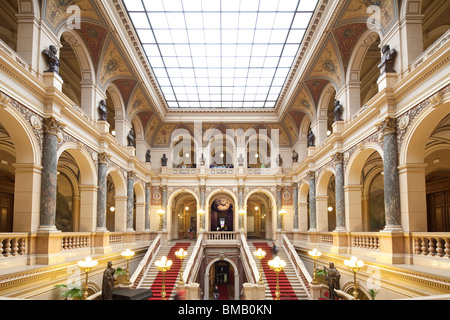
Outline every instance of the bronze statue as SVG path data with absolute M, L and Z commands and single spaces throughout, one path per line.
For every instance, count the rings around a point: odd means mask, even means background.
M 134 131 L 132 128 L 129 132 L 128 136 L 127 134 L 128 146 L 134 147 L 135 138 L 134 135 Z
M 238 162 L 239 166 L 243 166 L 244 160 L 245 160 L 242 154 L 241 153 L 238 159 Z
M 308 133 L 308 138 L 307 145 L 308 149 L 310 147 L 315 147 L 315 136 L 311 129 L 310 129 Z
M 391 50 L 389 45 L 384 45 L 382 48 L 381 53 L 382 51 L 382 56 L 381 63 L 377 66 L 380 70 L 380 75 L 382 75 L 385 73 L 394 73 L 396 72 L 393 67 L 397 53 L 398 52 L 394 49 Z
M 338 99 L 337 101 L 336 99 L 334 106 L 335 104 L 334 113 L 334 121 L 343 121 L 342 116 L 343 107 Z
M 283 163 L 283 161 L 280 154 L 279 154 L 276 160 L 277 165 L 281 167 Z
M 146 163 L 151 163 L 151 156 L 149 148 L 146 153 Z
M 204 155 L 202 152 L 200 160 L 200 165 L 203 166 L 205 165 L 206 159 L 205 160 Z
M 60 61 L 57 55 L 57 49 L 54 45 L 50 45 L 48 50 L 46 49 L 42 52 L 47 58 L 47 63 L 49 64 L 49 68 L 46 72 L 54 72 L 57 74 L 59 74 Z
M 341 276 L 339 272 L 335 267 L 333 262 L 329 262 L 329 268 L 328 270 L 325 266 L 324 269 L 326 274 L 326 278 L 328 282 L 329 292 L 329 300 L 334 300 L 339 297 L 335 291 L 336 290 L 340 290 L 340 278 Z
M 161 159 L 161 166 L 165 167 L 166 166 L 167 166 L 168 157 L 167 159 L 166 154 L 163 154 L 163 157 Z
M 107 267 L 104 272 L 103 274 L 102 287 L 102 300 L 112 300 L 112 298 L 114 287 L 114 278 L 115 270 L 116 269 L 112 268 L 112 263 L 113 262 L 109 261 Z
M 297 163 L 299 159 L 299 156 L 297 152 L 293 149 L 292 152 L 293 153 L 292 157 L 292 161 L 293 163 Z
M 108 111 L 106 107 L 106 102 L 105 100 L 101 100 L 99 104 L 98 111 L 99 109 L 100 119 L 98 120 L 105 121 L 107 120 Z

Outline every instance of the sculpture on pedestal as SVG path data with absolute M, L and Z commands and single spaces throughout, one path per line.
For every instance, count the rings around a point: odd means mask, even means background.
M 329 292 L 329 300 L 334 300 L 339 297 L 335 291 L 336 290 L 340 290 L 340 278 L 341 276 L 339 272 L 335 267 L 333 262 L 329 262 L 329 269 L 328 269 L 324 266 L 324 270 L 326 274 L 326 278 L 328 282 Z
M 161 166 L 165 167 L 166 166 L 167 166 L 168 157 L 167 159 L 166 154 L 163 154 L 163 157 L 161 159 Z
M 146 163 L 151 163 L 151 156 L 149 148 L 146 153 Z
M 100 116 L 99 120 L 103 121 L 107 121 L 108 111 L 106 107 L 106 102 L 105 100 L 101 100 L 98 108 Z
M 49 68 L 46 72 L 54 72 L 57 74 L 59 74 L 60 61 L 57 55 L 57 49 L 54 45 L 50 45 L 48 50 L 46 49 L 42 52 L 47 58 L 47 63 L 49 64 Z
M 343 106 L 341 105 L 339 100 L 337 100 L 335 101 L 334 116 L 334 120 L 335 122 L 339 121 L 343 121 L 342 116 Z
M 128 134 L 127 137 L 128 142 L 128 146 L 133 147 L 134 147 L 135 143 L 134 131 L 135 130 L 131 129 Z
M 394 49 L 391 50 L 389 45 L 384 45 L 382 48 L 381 53 L 382 51 L 382 56 L 381 63 L 377 66 L 380 70 L 380 75 L 382 75 L 386 73 L 394 73 L 396 72 L 393 67 L 395 62 L 396 54 L 397 56 L 397 51 Z
M 292 161 L 293 163 L 297 163 L 299 159 L 299 156 L 297 152 L 293 149 L 292 152 L 293 153 L 292 157 Z
M 310 147 L 315 147 L 315 136 L 311 129 L 310 129 L 308 133 L 307 147 L 309 148 Z
M 114 278 L 115 270 L 116 269 L 112 268 L 112 263 L 113 262 L 109 261 L 107 267 L 104 272 L 103 274 L 102 287 L 102 300 L 112 300 L 112 298 L 114 287 Z

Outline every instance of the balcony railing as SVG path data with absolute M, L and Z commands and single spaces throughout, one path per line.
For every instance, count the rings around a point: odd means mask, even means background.
M 4 234 L 0 234 L 0 258 L 14 257 L 15 256 L 25 255 L 27 251 L 27 242 L 28 234 L 22 234 L 14 233 L 10 234 L 6 233 Z
M 206 237 L 206 241 L 218 241 L 216 242 L 225 241 L 237 241 L 238 239 L 238 233 L 236 232 L 222 231 L 217 231 L 215 232 L 207 232 L 205 233 Z
M 450 235 L 447 233 L 413 233 L 412 238 L 413 238 L 414 252 L 415 255 L 419 255 L 426 256 L 444 258 L 450 258 Z

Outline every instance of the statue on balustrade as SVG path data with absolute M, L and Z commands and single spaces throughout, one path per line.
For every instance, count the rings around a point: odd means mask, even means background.
M 238 163 L 240 167 L 242 167 L 245 159 L 244 158 L 242 154 L 240 154 L 240 156 L 238 158 Z
M 105 100 L 101 100 L 98 108 L 100 116 L 99 120 L 104 121 L 106 121 L 107 120 L 108 112 L 106 105 L 106 101 Z
M 166 154 L 163 154 L 163 157 L 161 159 L 161 166 L 166 167 L 167 165 L 168 157 L 167 159 Z
M 308 133 L 307 144 L 308 149 L 310 147 L 315 147 L 315 136 L 311 129 L 310 129 Z
M 47 58 L 47 63 L 49 64 L 49 68 L 46 72 L 54 72 L 57 74 L 59 74 L 60 61 L 57 55 L 57 49 L 54 45 L 50 45 L 48 50 L 44 49 L 42 52 Z
M 299 155 L 298 154 L 295 150 L 294 148 L 292 151 L 293 155 L 292 156 L 292 161 L 293 163 L 297 163 L 299 159 Z
M 329 293 L 329 300 L 335 300 L 339 298 L 335 290 L 340 290 L 340 278 L 341 276 L 339 272 L 335 267 L 333 262 L 329 262 L 329 268 L 323 267 L 325 272 L 327 281 L 328 281 Z
M 148 149 L 146 153 L 146 163 L 151 163 L 151 156 L 150 149 Z
M 131 129 L 128 134 L 127 137 L 128 142 L 128 146 L 133 147 L 135 146 L 135 136 L 134 131 L 135 130 Z
M 280 154 L 279 154 L 277 158 L 276 159 L 277 166 L 281 167 L 283 163 L 283 161 Z
M 384 45 L 382 48 L 381 53 L 382 51 L 382 56 L 381 63 L 377 66 L 380 70 L 380 75 L 382 75 L 385 73 L 394 73 L 396 72 L 393 67 L 395 62 L 395 59 L 397 55 L 397 51 L 394 49 L 391 50 L 389 45 Z
M 201 155 L 200 161 L 200 165 L 203 166 L 205 165 L 206 160 L 203 153 Z
M 102 300 L 112 300 L 113 293 L 114 287 L 114 278 L 115 270 L 112 266 L 112 262 L 110 260 L 107 265 L 107 268 L 104 270 L 102 284 Z
M 339 121 L 343 121 L 342 116 L 343 107 L 338 99 L 337 101 L 336 99 L 334 106 L 335 104 L 334 113 L 334 120 L 335 122 Z

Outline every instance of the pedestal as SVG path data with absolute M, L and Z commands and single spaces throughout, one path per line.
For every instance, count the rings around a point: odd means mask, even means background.
M 97 129 L 102 133 L 109 133 L 110 127 L 110 126 L 108 122 L 103 120 L 101 120 L 97 122 Z
M 332 124 L 333 133 L 338 133 L 342 132 L 345 126 L 345 122 L 343 121 L 337 121 Z
M 62 87 L 63 81 L 62 79 L 57 73 L 53 72 L 44 72 L 43 79 L 44 84 L 49 88 L 54 88 L 60 91 L 62 91 Z
M 136 151 L 134 147 L 130 146 L 126 146 L 128 147 L 125 147 L 126 151 L 126 153 L 130 155 L 130 156 L 134 156 L 136 155 Z
M 378 91 L 380 92 L 385 89 L 388 88 L 392 88 L 397 82 L 397 74 L 395 73 L 385 73 L 381 75 L 380 76 L 377 81 L 378 87 Z
M 316 153 L 316 147 L 309 147 L 307 150 L 307 154 L 310 158 L 311 157 Z

